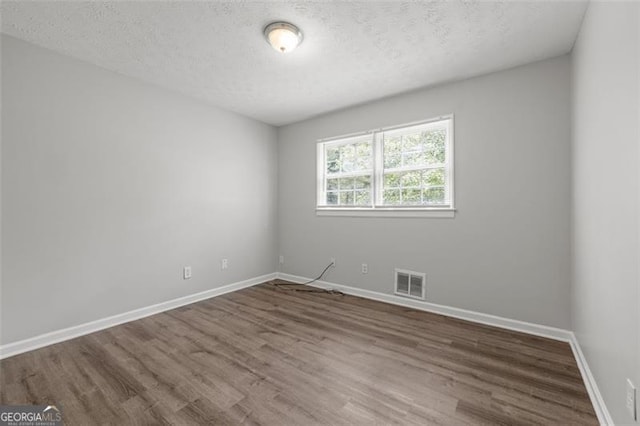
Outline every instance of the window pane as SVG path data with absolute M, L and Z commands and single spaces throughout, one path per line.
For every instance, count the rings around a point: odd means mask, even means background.
M 355 204 L 361 206 L 365 205 L 369 205 L 371 204 L 370 191 L 355 191 Z
M 392 189 L 394 190 L 384 190 L 383 195 L 383 204 L 388 205 L 399 205 L 401 200 L 400 194 L 400 190 L 396 189 Z
M 354 203 L 354 195 L 353 191 L 341 191 L 340 194 L 340 205 L 353 205 Z
M 353 144 L 346 144 L 348 145 L 344 145 L 340 146 L 340 155 L 343 160 L 353 160 L 355 157 L 355 148 Z
M 419 189 L 402 189 L 402 204 L 407 205 L 420 205 L 422 201 L 422 191 Z
M 327 174 L 336 173 L 340 171 L 340 165 L 339 161 L 332 161 L 327 163 Z
M 384 185 L 385 189 L 388 188 L 400 187 L 400 181 L 402 174 L 400 173 L 387 173 L 385 174 L 384 175 Z
M 330 205 L 336 205 L 338 202 L 338 193 L 336 192 L 327 192 L 326 201 L 327 204 Z
M 399 167 L 401 166 L 401 156 L 400 154 L 394 155 L 396 154 L 391 154 L 389 155 L 385 154 L 384 157 L 384 167 L 385 169 L 389 169 Z
M 358 157 L 355 164 L 357 172 L 358 171 L 363 171 L 370 170 L 372 167 L 372 163 L 370 155 L 365 157 Z
M 369 176 L 361 176 L 355 178 L 355 188 L 358 189 L 369 189 L 371 185 L 371 177 Z
M 357 158 L 356 163 L 358 170 L 362 171 L 366 170 L 370 170 L 372 167 L 372 145 L 369 143 L 365 144 L 358 144 L 356 147 L 356 152 Z
M 421 181 L 421 172 L 419 171 L 415 171 L 413 172 L 409 172 L 402 175 L 401 179 L 401 183 L 403 187 L 420 187 Z
M 402 153 L 401 144 L 401 137 L 393 137 L 389 138 L 385 138 L 383 141 L 383 146 L 384 168 L 390 168 L 399 167 L 401 164 L 401 151 Z
M 335 147 L 330 147 L 326 149 L 326 159 L 328 162 L 337 161 L 339 158 L 339 149 Z
M 425 161 L 429 164 L 435 164 L 444 163 L 445 159 L 445 152 L 446 132 L 442 129 L 428 132 L 423 132 L 422 136 L 424 143 Z
M 444 168 L 439 168 L 441 169 L 436 169 L 428 170 L 423 173 L 423 179 L 422 186 L 443 186 L 445 183 L 445 172 Z
M 424 156 L 422 152 L 418 151 L 419 152 L 413 152 L 403 153 L 402 158 L 402 166 L 414 166 L 425 165 L 425 160 Z
M 341 190 L 352 189 L 354 188 L 354 178 L 340 178 L 339 181 L 340 188 Z
M 404 152 L 421 151 L 422 146 L 422 142 L 420 136 L 417 132 L 416 134 L 412 134 L 404 135 L 402 138 L 403 143 L 402 148 Z
M 351 145 L 344 145 L 340 147 L 340 156 L 342 163 L 341 171 L 345 172 L 352 172 L 355 168 L 355 162 L 356 158 L 355 153 L 355 149 L 354 145 L 350 144 Z
M 445 159 L 446 132 L 443 128 L 438 130 L 422 131 L 418 131 L 400 136 L 388 137 L 384 139 L 384 167 L 387 168 L 424 166 L 428 165 L 444 163 Z
M 397 136 L 387 137 L 385 136 L 383 141 L 384 147 L 384 154 L 391 155 L 399 154 L 402 149 L 402 136 Z
M 338 183 L 339 183 L 339 179 L 327 179 L 327 188 L 326 186 L 327 191 L 336 190 L 339 188 Z
M 342 163 L 342 170 L 340 171 L 348 173 L 349 172 L 353 172 L 355 169 L 355 165 L 354 161 L 350 160 L 343 160 Z
M 359 157 L 370 157 L 371 155 L 371 144 L 369 143 L 360 143 L 356 145 L 356 155 Z
M 424 191 L 424 199 L 426 203 L 433 204 L 444 204 L 444 188 L 430 188 L 425 190 Z

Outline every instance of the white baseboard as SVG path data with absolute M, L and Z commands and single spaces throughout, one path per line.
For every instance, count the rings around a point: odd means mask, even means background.
M 613 426 L 614 424 L 613 420 L 608 410 L 594 378 L 579 344 L 577 338 L 573 332 L 571 332 L 571 337 L 570 344 L 575 358 L 593 406 L 599 421 L 601 425 Z
M 451 307 L 397 296 L 324 281 L 317 281 L 310 285 L 321 288 L 338 290 L 344 293 L 364 298 L 411 308 L 501 328 L 548 338 L 569 343 L 572 350 L 596 414 L 601 425 L 614 425 L 603 399 L 574 333 L 568 330 L 531 323 L 468 310 Z M 277 273 L 278 279 L 299 283 L 307 282 L 312 279 L 283 273 Z
M 230 284 L 213 289 L 175 299 L 116 315 L 48 333 L 0 346 L 0 359 L 6 358 L 46 346 L 78 337 L 128 322 L 203 300 L 256 285 L 273 279 L 277 276 L 276 272 L 269 274 Z
M 412 308 L 438 314 L 511 330 L 567 342 L 571 341 L 572 333 L 568 330 L 530 323 L 483 313 L 417 300 L 389 294 L 376 292 L 339 284 L 323 281 L 316 281 L 312 285 L 318 287 L 335 289 L 344 293 L 383 302 Z M 307 282 L 311 279 L 278 272 L 278 278 L 297 283 Z

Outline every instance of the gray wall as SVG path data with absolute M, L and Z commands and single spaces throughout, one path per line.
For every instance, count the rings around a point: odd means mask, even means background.
M 568 56 L 386 99 L 279 128 L 279 219 L 280 253 L 285 255 L 284 272 L 314 278 L 327 264 L 330 257 L 337 257 L 337 267 L 324 278 L 328 281 L 384 293 L 393 292 L 393 268 L 398 267 L 427 273 L 427 301 L 515 319 L 565 328 L 570 328 L 570 65 Z M 453 219 L 415 218 L 366 218 L 320 217 L 315 215 L 316 139 L 429 118 L 448 113 L 455 114 L 455 176 L 457 216 Z M 369 274 L 360 274 L 360 263 L 368 263 Z
M 276 270 L 276 130 L 272 127 L 17 40 L 2 35 L 2 345 L 11 342 L 265 274 Z M 193 279 L 182 281 L 182 266 L 192 265 Z M 229 258 L 229 270 L 220 271 L 220 258 Z
M 611 414 L 616 424 L 630 424 L 631 420 L 625 409 L 625 378 L 630 378 L 640 387 L 639 314 L 640 306 L 638 296 L 640 283 L 639 266 L 639 155 L 640 133 L 639 124 L 640 88 L 638 31 L 639 23 L 638 4 L 591 2 L 573 53 L 573 262 L 573 328 Z

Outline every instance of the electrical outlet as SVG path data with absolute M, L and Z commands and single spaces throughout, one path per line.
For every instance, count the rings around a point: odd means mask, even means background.
M 223 270 L 228 268 L 228 259 L 222 259 L 221 262 L 221 269 L 223 269 Z
M 190 279 L 192 276 L 192 271 L 191 266 L 185 266 L 183 269 L 183 279 Z
M 284 264 L 284 257 L 285 256 L 281 255 L 279 257 L 279 264 Z
M 366 263 L 362 263 L 361 270 L 362 274 L 367 274 L 368 272 L 368 265 Z
M 334 258 L 330 258 L 330 262 L 332 267 L 336 267 L 336 259 Z
M 633 420 L 637 420 L 636 405 L 636 389 L 630 379 L 626 379 L 626 406 L 628 411 L 630 415 Z

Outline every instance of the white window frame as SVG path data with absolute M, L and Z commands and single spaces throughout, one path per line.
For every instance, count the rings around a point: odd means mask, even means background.
M 431 119 L 341 136 L 317 140 L 317 180 L 316 215 L 321 216 L 372 217 L 420 217 L 451 218 L 455 216 L 454 177 L 454 118 L 453 113 Z M 400 131 L 414 127 L 441 127 L 444 123 L 447 128 L 447 138 L 445 144 L 445 162 L 442 166 L 445 170 L 445 200 L 449 201 L 446 205 L 415 206 L 391 206 L 376 204 L 382 197 L 384 165 L 383 160 L 383 137 L 386 132 Z M 326 145 L 348 143 L 357 138 L 361 138 L 366 135 L 370 135 L 373 153 L 373 165 L 371 197 L 372 201 L 371 205 L 365 206 L 335 206 L 326 204 L 326 169 L 325 149 Z

